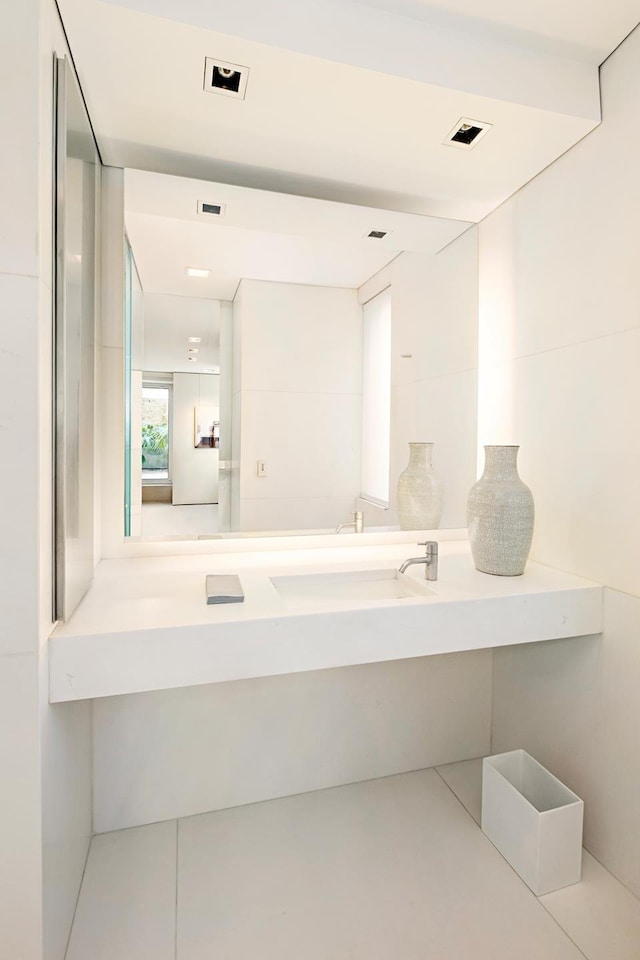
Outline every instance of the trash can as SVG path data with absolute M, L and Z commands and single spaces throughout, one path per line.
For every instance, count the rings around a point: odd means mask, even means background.
M 485 758 L 483 762 L 481 829 L 531 890 L 539 896 L 580 881 L 581 875 L 583 814 L 583 801 L 525 751 L 520 749 Z

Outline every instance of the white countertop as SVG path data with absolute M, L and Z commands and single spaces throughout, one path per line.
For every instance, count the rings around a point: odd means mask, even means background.
M 295 672 L 598 633 L 601 629 L 602 588 L 595 583 L 531 562 L 522 577 L 496 577 L 476 572 L 466 541 L 440 541 L 439 580 L 429 583 L 433 596 L 369 601 L 328 601 L 291 605 L 274 589 L 270 576 L 330 571 L 394 568 L 409 556 L 420 556 L 421 549 L 411 544 L 399 543 L 246 553 L 105 560 L 98 565 L 93 585 L 68 623 L 58 625 L 50 639 L 50 700 L 57 702 Z M 205 575 L 234 572 L 240 576 L 245 595 L 244 604 L 206 605 Z M 409 567 L 407 575 L 423 582 L 424 567 L 420 565 Z

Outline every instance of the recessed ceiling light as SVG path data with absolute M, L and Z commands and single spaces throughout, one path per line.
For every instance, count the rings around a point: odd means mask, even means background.
M 188 337 L 188 342 L 191 343 L 198 343 L 202 342 L 200 337 L 190 336 L 192 337 Z
M 465 149 L 469 149 L 474 146 L 487 132 L 493 124 L 462 117 L 443 141 L 443 144 Z
M 208 92 L 244 100 L 249 72 L 248 67 L 207 57 L 205 63 L 203 89 Z
M 188 352 L 191 354 L 197 354 L 199 351 L 199 347 L 190 347 L 189 349 L 188 347 Z
M 210 270 L 208 269 L 192 267 L 187 267 L 186 272 L 187 276 L 195 278 L 208 278 L 210 274 Z

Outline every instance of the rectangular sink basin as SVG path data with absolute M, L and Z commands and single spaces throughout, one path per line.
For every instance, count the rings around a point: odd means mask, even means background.
M 401 573 L 396 569 L 380 569 L 277 576 L 269 578 L 279 594 L 288 604 L 303 605 L 315 601 L 321 604 L 332 603 L 344 603 L 389 600 L 400 600 L 408 598 L 426 598 L 435 596 L 435 592 L 424 583 Z

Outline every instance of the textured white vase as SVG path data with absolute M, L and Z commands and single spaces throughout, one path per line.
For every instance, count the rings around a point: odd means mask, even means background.
M 433 442 L 409 442 L 410 453 L 408 465 L 399 477 L 397 487 L 397 507 L 400 526 L 401 530 L 425 530 L 438 528 L 442 512 L 443 495 L 442 486 L 432 466 Z
M 475 565 L 479 571 L 500 576 L 517 576 L 523 573 L 531 546 L 534 523 L 534 500 L 530 490 L 519 477 L 517 470 L 518 446 L 485 446 L 485 468 L 482 476 L 471 488 L 467 503 L 467 520 L 470 544 Z

